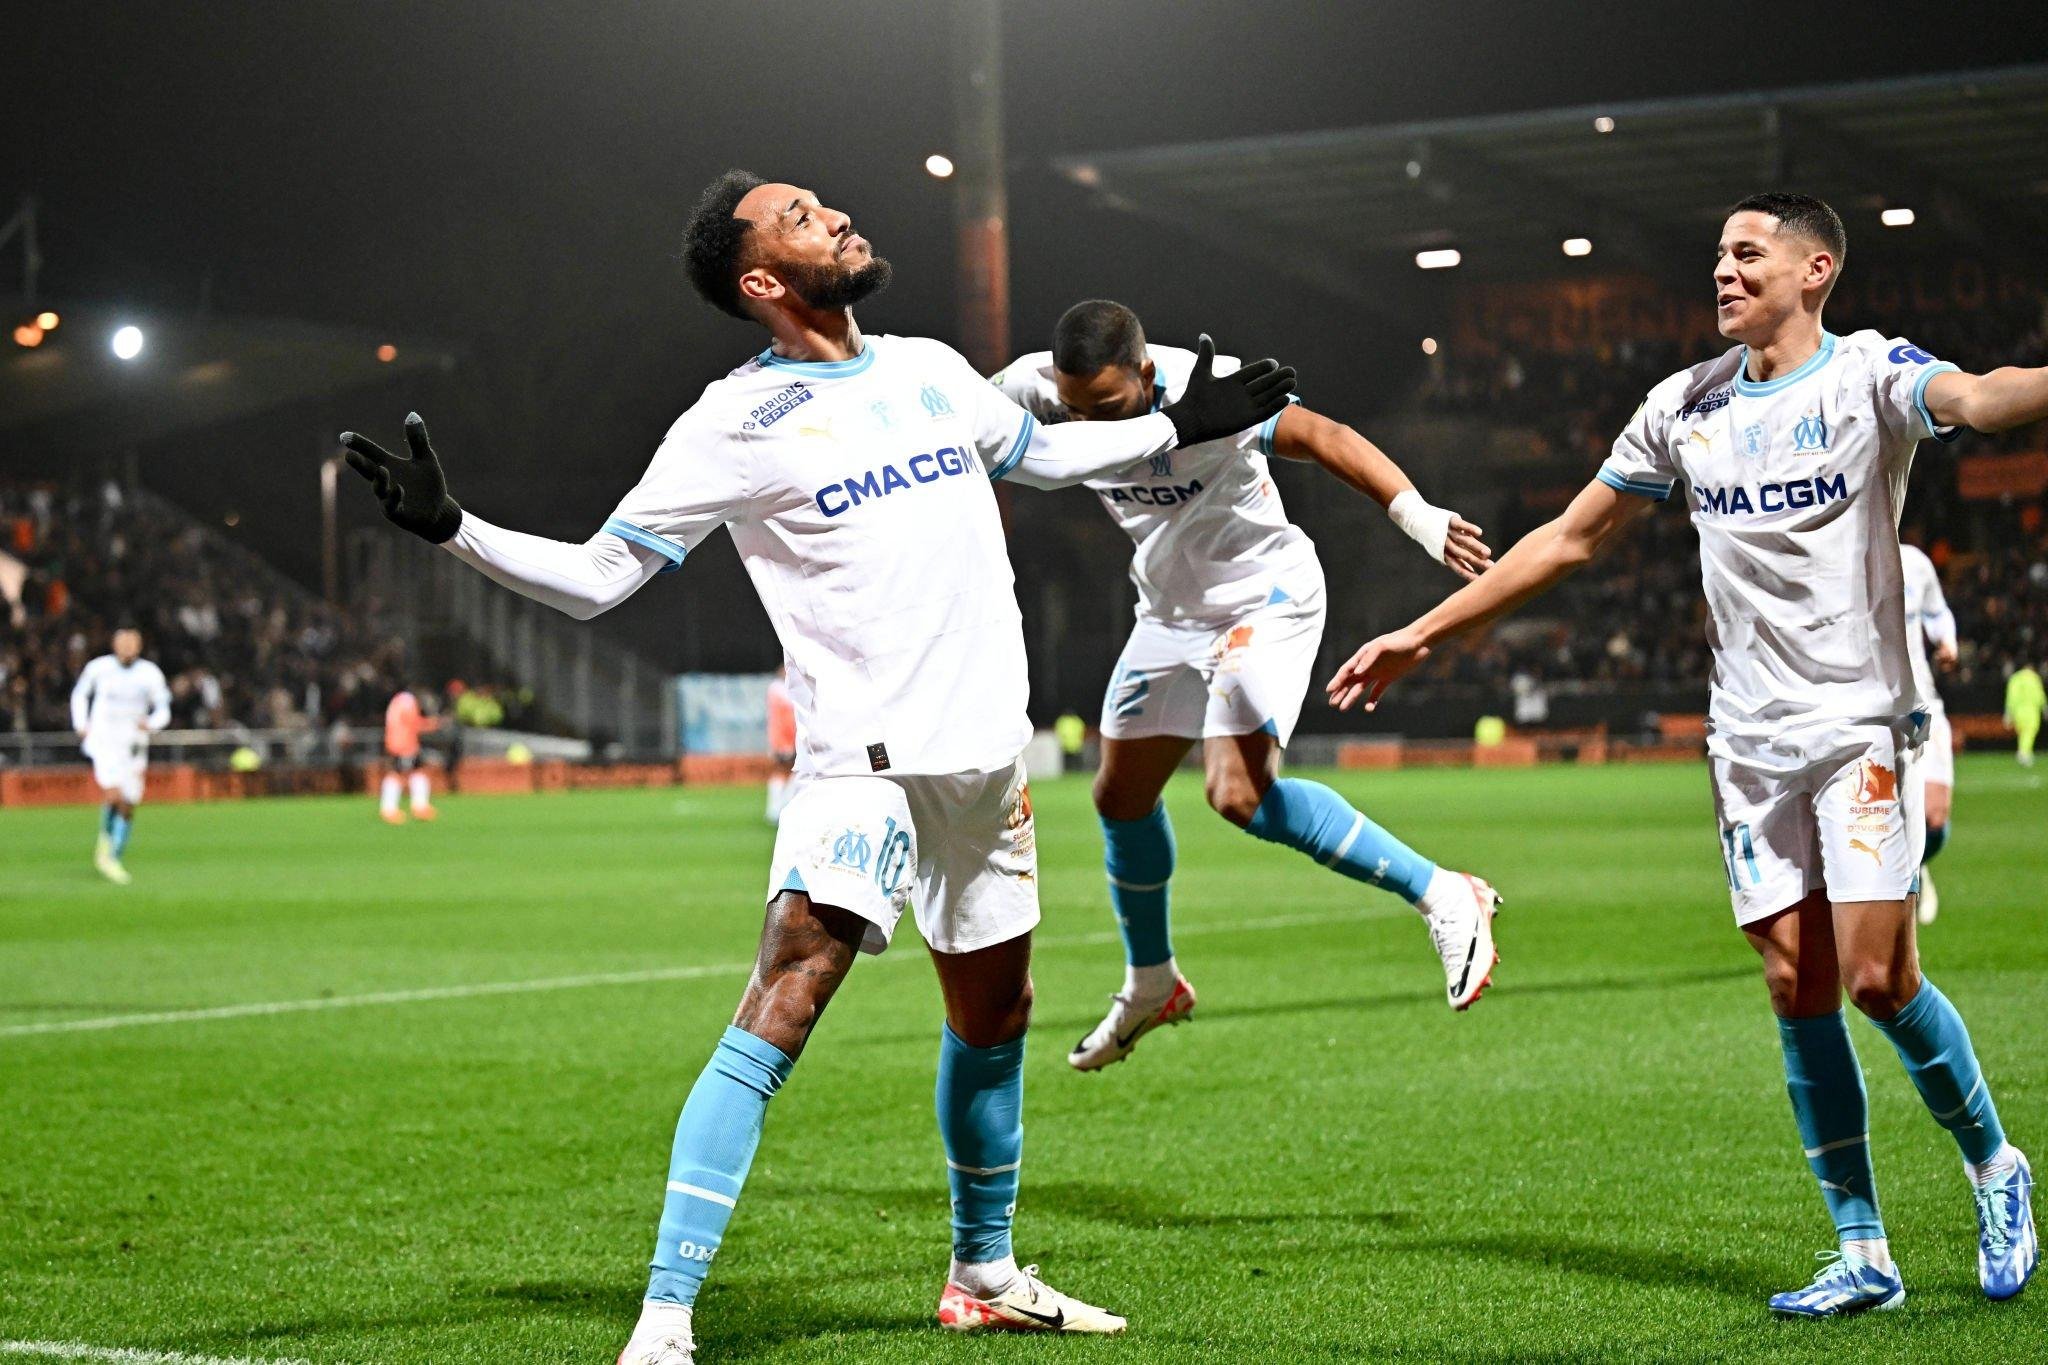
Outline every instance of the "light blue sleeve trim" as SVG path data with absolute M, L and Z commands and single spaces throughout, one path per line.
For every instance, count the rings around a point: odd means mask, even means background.
M 1258 428 L 1257 444 L 1260 453 L 1270 458 L 1276 457 L 1273 444 L 1278 422 L 1285 411 L 1284 407 L 1281 412 L 1275 414 Z M 1288 405 L 1300 404 L 1301 400 L 1298 395 L 1289 394 L 1287 400 Z
M 1676 482 L 1661 485 L 1641 480 L 1630 479 L 1603 465 L 1597 473 L 1598 480 L 1608 486 L 1618 490 L 1646 497 L 1660 503 L 1669 499 Z
M 1943 428 L 1936 424 L 1925 404 L 1925 391 L 1933 376 L 1945 372 L 1960 372 L 1960 367 L 1950 362 L 1939 362 L 1922 370 L 1915 380 L 1912 396 L 1913 404 L 1931 436 L 1938 441 L 1947 442 L 1952 441 L 1960 435 L 1963 428 L 1958 426 Z
M 1033 437 L 1037 423 L 1035 417 L 1027 411 L 1024 415 L 1018 433 L 1008 454 L 990 473 L 989 477 L 992 482 L 1002 480 L 1021 461 Z
M 687 554 L 684 546 L 668 538 L 647 530 L 621 518 L 615 516 L 608 519 L 601 529 L 639 546 L 652 550 L 670 561 L 659 573 L 670 573 L 680 568 Z

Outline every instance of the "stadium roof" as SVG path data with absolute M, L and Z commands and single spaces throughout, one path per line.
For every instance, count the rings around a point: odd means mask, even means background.
M 418 341 L 294 321 L 164 316 L 45 300 L 63 318 L 60 327 L 32 350 L 0 338 L 0 449 L 47 453 L 130 444 L 388 380 L 396 374 L 446 368 L 454 363 L 448 351 Z M 115 329 L 132 323 L 143 331 L 143 348 L 131 361 L 118 360 L 108 346 Z M 28 316 L 33 310 L 0 299 L 0 317 Z M 391 361 L 380 360 L 378 348 L 388 343 L 395 349 Z
M 1843 212 L 1853 235 L 1877 231 L 1883 207 L 1912 208 L 1922 231 L 1932 228 L 1983 256 L 2048 274 L 2048 64 L 1899 80 L 1620 104 L 1171 146 L 1061 158 L 1054 168 L 1110 205 L 1165 224 L 1346 298 L 1397 313 L 1423 300 L 1414 255 L 1426 249 L 1457 248 L 1465 272 L 1517 276 L 1555 273 L 1568 265 L 1560 247 L 1566 238 L 1590 239 L 1594 264 L 1619 262 L 1695 286 L 1726 205 L 1761 188 L 1794 188 L 1827 199 Z

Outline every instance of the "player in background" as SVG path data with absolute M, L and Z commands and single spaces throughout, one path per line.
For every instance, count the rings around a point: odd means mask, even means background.
M 1495 957 L 1490 922 L 1497 899 L 1483 880 L 1434 866 L 1321 783 L 1278 774 L 1310 680 L 1326 620 L 1324 577 L 1312 543 L 1288 518 L 1266 462 L 1270 456 L 1311 462 L 1378 502 L 1428 556 L 1470 579 L 1491 562 L 1478 527 L 1423 500 L 1397 465 L 1354 430 L 1296 404 L 1258 426 L 1086 484 L 1136 546 L 1130 573 L 1138 594 L 1136 624 L 1107 688 L 1099 724 L 1103 750 L 1093 796 L 1103 830 L 1109 895 L 1125 943 L 1126 975 L 1107 1015 L 1068 1054 L 1075 1068 L 1091 1071 L 1126 1058 L 1148 1031 L 1190 1017 L 1197 995 L 1178 967 L 1170 939 L 1169 899 L 1176 843 L 1161 793 L 1192 746 L 1202 744 L 1207 802 L 1224 819 L 1255 837 L 1295 849 L 1344 876 L 1393 891 L 1421 913 L 1444 967 L 1449 1004 L 1462 1011 L 1485 989 Z M 1015 359 L 993 382 L 1042 422 L 1123 420 L 1155 410 L 1179 396 L 1195 357 L 1183 349 L 1147 343 L 1139 317 L 1123 304 L 1097 299 L 1074 304 L 1055 327 L 1053 349 Z
M 1866 330 L 1841 338 L 1823 330 L 1821 310 L 1844 262 L 1847 235 L 1832 208 L 1805 195 L 1763 194 L 1739 202 L 1724 223 L 1714 274 L 1720 333 L 1740 344 L 1655 386 L 1597 475 L 1560 517 L 1526 536 L 1488 573 L 1409 625 L 1364 645 L 1329 683 L 1335 705 L 1368 704 L 1441 644 L 1517 607 L 1584 564 L 1646 507 L 1669 498 L 1682 478 L 1699 538 L 1713 668 L 1707 739 L 1721 846 L 1737 920 L 1762 958 L 1800 1140 L 1836 1226 L 1841 1252 L 1806 1288 L 1773 1296 L 1771 1308 L 1788 1316 L 1830 1316 L 1899 1305 L 1905 1292 L 1878 1212 L 1863 1078 L 1840 1007 L 1844 989 L 1891 1043 L 1930 1112 L 1961 1149 L 1978 1219 L 1980 1285 L 1991 1299 L 2010 1298 L 2024 1287 L 2038 1256 L 2027 1159 L 2008 1142 L 1960 1013 L 1919 970 L 1911 892 L 1925 838 L 1912 771 L 1928 708 L 1912 668 L 1897 527 L 1912 455 L 1921 439 L 2016 427 L 2048 416 L 2048 367 L 1966 374 L 1906 341 Z
M 102 876 L 121 886 L 133 880 L 123 863 L 137 807 L 142 800 L 148 757 L 148 735 L 166 727 L 170 718 L 170 692 L 159 666 L 141 657 L 141 631 L 125 627 L 114 631 L 111 653 L 92 659 L 81 673 L 70 696 L 72 724 L 92 765 L 104 801 L 93 863 Z
M 775 766 L 768 779 L 765 819 L 772 824 L 779 823 L 782 812 L 788 800 L 797 750 L 796 711 L 789 692 L 786 666 L 777 670 L 767 687 L 767 734 L 769 751 Z
M 421 735 L 438 728 L 438 719 L 425 715 L 417 695 L 408 688 L 401 688 L 387 705 L 384 736 L 388 765 L 380 786 L 380 816 L 387 824 L 404 824 L 407 816 L 400 806 L 401 782 L 405 784 L 413 818 L 429 821 L 438 817 L 432 804 L 429 776 L 422 766 Z
M 685 237 L 691 281 L 708 303 L 770 332 L 771 345 L 710 387 L 670 430 L 641 481 L 588 543 L 569 544 L 497 528 L 456 505 L 417 415 L 408 418 L 409 460 L 345 433 L 351 466 L 373 482 L 389 517 L 508 587 L 586 619 L 617 603 L 726 526 L 781 640 L 798 721 L 797 773 L 766 880 L 766 915 L 754 977 L 680 1115 L 648 1290 L 623 1365 L 682 1365 L 692 1359 L 691 1308 L 721 1243 L 759 1140 L 766 1109 L 860 951 L 881 952 L 914 890 L 917 927 L 931 949 L 944 1003 L 935 1101 L 952 1198 L 953 1260 L 937 1313 L 945 1328 L 1115 1333 L 1124 1319 L 1053 1290 L 1014 1258 L 1011 1240 L 1022 1156 L 1023 1051 L 1031 1003 L 1030 943 L 1038 917 L 1034 827 L 1020 756 L 1031 735 L 1023 635 L 993 482 L 1060 487 L 1258 424 L 1283 406 L 1294 375 L 1266 361 L 1213 378 L 1209 342 L 1182 399 L 1133 422 L 1042 427 L 939 341 L 861 333 L 852 306 L 887 283 L 891 269 L 840 213 L 806 190 L 732 171 L 705 190 Z
M 2031 767 L 2034 762 L 2034 747 L 2041 724 L 2044 709 L 2048 709 L 2048 691 L 2044 691 L 2042 676 L 2028 664 L 2021 664 L 2007 680 L 2004 707 L 2004 721 L 2016 734 L 2016 756 L 2020 766 Z
M 1915 545 L 1900 544 L 1908 641 L 1916 686 L 1927 705 L 1929 720 L 1927 738 L 1912 772 L 1919 789 L 1925 841 L 1917 895 L 1917 919 L 1922 926 L 1933 923 L 1940 909 L 1930 865 L 1948 841 L 1954 780 L 1953 732 L 1936 685 L 1935 669 L 1954 669 L 1958 659 L 1957 624 L 1943 594 L 1939 574 L 1929 556 Z

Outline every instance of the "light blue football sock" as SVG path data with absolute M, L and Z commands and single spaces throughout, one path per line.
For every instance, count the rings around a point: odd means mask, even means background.
M 110 805 L 102 805 L 101 812 L 100 829 L 103 834 L 111 838 L 113 832 L 115 816 L 115 808 Z
M 1421 901 L 1436 868 L 1322 783 L 1283 777 L 1270 785 L 1246 830 L 1259 838 L 1292 847 L 1347 876 L 1392 891 L 1412 904 Z
M 112 852 L 117 859 L 123 856 L 128 845 L 132 829 L 132 818 L 115 814 L 112 819 L 110 829 Z
M 1012 1253 L 1011 1232 L 1019 1186 L 1023 1130 L 1022 1121 L 1024 1037 L 988 1048 L 970 1047 L 947 1026 L 943 1028 L 935 1097 L 939 1127 L 947 1157 L 955 1259 L 970 1264 L 1001 1260 Z
M 1175 844 L 1171 824 L 1162 801 L 1148 816 L 1130 822 L 1101 818 L 1105 844 L 1105 865 L 1111 903 L 1119 924 L 1129 966 L 1142 967 L 1164 963 L 1173 957 L 1169 928 L 1169 885 L 1175 864 Z
M 1950 827 L 1948 823 L 1937 825 L 1928 825 L 1926 831 L 1923 864 L 1931 863 L 1948 842 Z
M 1998 1153 L 2006 1139 L 1962 1017 L 1932 982 L 1924 979 L 1917 995 L 1889 1020 L 1871 1021 L 1890 1039 L 1915 1086 L 1936 1122 L 1951 1132 L 1967 1162 L 1983 1163 Z
M 1840 1241 L 1886 1237 L 1879 1213 L 1868 1136 L 1866 1087 L 1841 1010 L 1824 1016 L 1777 1019 L 1789 1095 L 1806 1159 L 1818 1182 Z
M 773 1045 L 737 1027 L 728 1027 L 689 1095 L 677 1123 L 665 1199 L 646 1299 L 692 1305 L 717 1252 L 760 1139 L 766 1107 L 793 1067 L 793 1060 Z

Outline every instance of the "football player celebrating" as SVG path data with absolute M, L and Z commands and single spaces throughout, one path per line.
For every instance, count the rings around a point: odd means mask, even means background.
M 1138 593 L 1137 622 L 1108 687 L 1101 714 L 1102 757 L 1093 795 L 1104 833 L 1108 891 L 1126 948 L 1126 977 L 1106 1017 L 1069 1052 L 1070 1065 L 1090 1071 L 1124 1059 L 1148 1031 L 1189 1017 L 1197 1002 L 1171 947 L 1168 906 L 1176 843 L 1160 794 L 1192 746 L 1202 742 L 1208 803 L 1225 820 L 1259 838 L 1296 849 L 1336 872 L 1398 894 L 1422 914 L 1445 970 L 1448 1002 L 1462 1011 L 1485 989 L 1495 958 L 1490 922 L 1497 898 L 1484 881 L 1433 865 L 1321 783 L 1279 776 L 1281 754 L 1293 731 L 1322 638 L 1325 612 L 1324 575 L 1309 537 L 1290 522 L 1268 469 L 1268 456 L 1314 461 L 1343 482 L 1375 499 L 1426 554 L 1470 579 L 1491 563 L 1478 526 L 1424 501 L 1397 465 L 1353 429 L 1293 404 L 1261 425 L 1086 484 L 1136 546 L 1130 573 Z M 1196 357 L 1178 348 L 1149 344 L 1134 311 L 1110 300 L 1088 300 L 1070 307 L 1056 325 L 1053 349 L 1017 358 L 993 382 L 1043 422 L 1123 420 L 1155 411 L 1181 394 Z
M 155 663 L 141 658 L 142 636 L 138 629 L 124 627 L 114 632 L 111 653 L 93 658 L 79 675 L 70 698 L 73 726 L 94 769 L 94 780 L 102 790 L 101 826 L 95 849 L 95 868 L 116 885 L 128 885 L 132 879 L 123 862 L 136 810 L 143 797 L 150 734 L 164 729 L 170 719 L 170 694 L 164 675 Z
M 1773 1296 L 1770 1307 L 1787 1316 L 1830 1316 L 1898 1306 L 1905 1293 L 1877 1208 L 1863 1080 L 1839 1004 L 1845 991 L 1892 1044 L 1932 1115 L 1960 1146 L 1976 1207 L 1981 1288 L 1997 1300 L 2023 1288 L 2038 1256 L 2028 1162 L 2007 1138 L 1960 1013 L 1919 969 L 1911 893 L 1925 839 L 1914 778 L 1929 705 L 1913 670 L 1897 527 L 1912 453 L 1923 438 L 2006 429 L 2048 417 L 2048 369 L 2003 368 L 1976 376 L 1875 330 L 1839 337 L 1824 330 L 1820 313 L 1845 261 L 1846 232 L 1832 208 L 1807 196 L 1772 193 L 1739 202 L 1724 223 L 1714 273 L 1719 330 L 1738 345 L 1655 386 L 1597 475 L 1559 518 L 1526 536 L 1487 574 L 1406 627 L 1365 644 L 1328 684 L 1336 705 L 1368 704 L 1442 643 L 1516 607 L 1588 561 L 1622 526 L 1684 482 L 1699 538 L 1713 668 L 1707 743 L 1722 848 L 1736 919 L 1762 958 L 1801 1142 L 1836 1227 L 1841 1252 L 1807 1287 Z
M 886 283 L 891 270 L 841 213 L 804 189 L 731 171 L 704 192 L 686 236 L 687 265 L 698 292 L 723 311 L 767 329 L 772 344 L 709 388 L 672 427 L 638 486 L 590 541 L 577 546 L 498 528 L 455 504 L 417 415 L 408 418 L 409 460 L 347 433 L 351 464 L 374 483 L 390 517 L 511 588 L 585 618 L 614 605 L 726 525 L 781 639 L 796 716 L 796 781 L 778 826 L 757 965 L 737 1012 L 681 1111 L 643 1315 L 620 1359 L 628 1365 L 679 1365 L 692 1359 L 691 1306 L 719 1248 L 759 1139 L 765 1110 L 860 951 L 881 952 L 909 900 L 938 970 L 947 1019 L 940 1033 L 936 1104 L 952 1195 L 953 1262 L 937 1315 L 946 1328 L 1117 1332 L 1124 1319 L 1051 1289 L 1013 1258 L 1010 1232 L 1019 1186 L 1024 1035 L 1030 1011 L 1030 933 L 1037 921 L 1034 826 L 1020 755 L 1030 735 L 1024 638 L 992 482 L 1062 486 L 1258 425 L 1283 407 L 1294 376 L 1267 360 L 1216 379 L 1208 340 L 1179 401 L 1131 422 L 1042 427 L 939 341 L 862 334 L 851 309 Z

